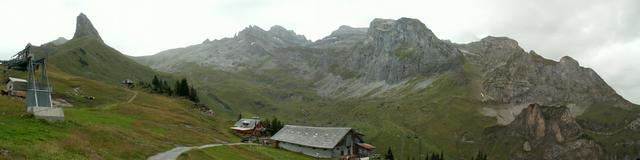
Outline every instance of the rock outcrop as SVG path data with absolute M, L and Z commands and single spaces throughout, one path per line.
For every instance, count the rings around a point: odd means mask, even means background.
M 582 129 L 572 117 L 567 107 L 542 106 L 537 104 L 531 104 L 521 112 L 513 122 L 506 126 L 493 131 L 487 135 L 487 142 L 491 145 L 514 145 L 506 147 L 513 148 L 522 148 L 511 150 L 508 158 L 513 159 L 543 159 L 547 160 L 556 159 L 599 159 L 603 152 L 601 147 L 585 134 Z M 501 142 L 497 139 L 504 140 L 509 139 L 513 141 L 506 143 Z
M 362 43 L 362 47 L 349 60 L 348 68 L 355 72 L 364 76 L 365 81 L 371 82 L 382 81 L 392 84 L 400 82 L 410 77 L 419 76 L 433 76 L 460 67 L 464 63 L 462 55 L 454 46 L 438 39 L 426 26 L 417 19 L 402 18 L 397 20 L 381 19 L 375 19 L 371 22 L 367 33 L 367 37 Z
M 313 43 L 313 48 L 351 48 L 357 44 L 359 44 L 364 41 L 367 37 L 367 32 L 368 28 L 354 28 L 349 26 L 343 25 L 338 28 L 338 29 L 334 31 L 328 36 Z
M 98 32 L 94 27 L 91 22 L 85 14 L 81 13 L 77 16 L 77 20 L 76 29 L 73 39 L 78 38 L 85 36 L 91 35 L 97 37 L 95 38 L 102 42 L 102 40 L 98 33 Z
M 579 63 L 571 57 L 565 56 L 558 62 L 546 59 L 532 51 L 526 52 L 520 47 L 516 41 L 505 37 L 487 37 L 479 41 L 467 44 L 457 45 L 469 61 L 480 66 L 483 73 L 483 94 L 487 96 L 491 99 L 504 104 L 522 104 L 537 103 L 547 105 L 565 105 L 574 104 L 581 107 L 588 106 L 595 103 L 604 103 L 623 108 L 629 108 L 631 104 L 618 95 L 600 76 L 591 69 L 579 66 Z

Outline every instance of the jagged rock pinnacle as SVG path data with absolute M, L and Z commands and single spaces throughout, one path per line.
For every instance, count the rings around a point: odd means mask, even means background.
M 578 66 L 579 66 L 579 64 L 576 60 L 571 57 L 567 56 L 565 56 L 561 58 L 560 63 L 563 65 Z
M 85 14 L 81 13 L 77 16 L 77 19 L 76 30 L 73 39 L 83 37 L 89 35 L 94 35 L 98 40 L 102 42 L 102 40 L 97 31 L 92 24 Z

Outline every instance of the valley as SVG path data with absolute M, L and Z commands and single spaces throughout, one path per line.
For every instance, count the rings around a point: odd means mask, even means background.
M 268 31 L 256 26 L 248 26 L 233 37 L 205 41 L 199 44 L 164 51 L 153 55 L 137 57 L 127 56 L 106 45 L 85 14 L 77 16 L 76 33 L 70 41 L 63 38 L 35 47 L 32 52 L 38 58 L 47 58 L 49 77 L 53 87 L 52 99 L 70 104 L 62 107 L 66 117 L 64 122 L 51 122 L 34 118 L 24 112 L 24 99 L 0 95 L 0 128 L 0 149 L 9 150 L 9 159 L 144 159 L 176 147 L 218 144 L 220 140 L 235 143 L 241 140 L 228 128 L 236 122 L 238 116 L 268 118 L 276 117 L 287 124 L 326 127 L 350 127 L 364 135 L 364 140 L 376 146 L 375 153 L 385 155 L 389 149 L 398 157 L 423 159 L 431 153 L 442 153 L 446 159 L 471 159 L 481 152 L 493 159 L 608 159 L 616 157 L 627 159 L 639 157 L 640 141 L 640 107 L 622 98 L 592 69 L 583 67 L 573 58 L 566 56 L 557 61 L 544 58 L 533 51 L 525 51 L 512 38 L 488 36 L 476 42 L 461 44 L 439 39 L 421 20 L 411 18 L 389 19 L 374 19 L 367 28 L 340 27 L 325 38 L 313 41 L 281 26 L 273 26 Z M 300 154 L 277 149 L 246 146 L 221 146 L 205 149 L 195 149 L 180 155 L 177 159 L 222 158 L 240 152 L 251 152 L 242 159 L 282 159 L 287 157 L 310 158 Z M 154 93 L 140 87 L 122 88 L 120 83 L 127 78 L 136 82 L 150 82 L 155 75 L 171 84 L 185 77 L 198 92 L 198 99 L 214 113 L 206 114 L 193 108 L 197 104 L 183 97 Z M 5 70 L 0 78 L 14 77 L 25 78 L 24 72 Z M 547 147 L 560 148 L 551 151 Z

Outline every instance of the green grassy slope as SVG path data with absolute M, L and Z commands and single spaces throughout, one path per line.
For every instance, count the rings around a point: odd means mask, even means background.
M 444 152 L 447 158 L 456 158 L 460 156 L 466 158 L 474 156 L 481 147 L 475 143 L 469 143 L 469 140 L 480 140 L 485 127 L 496 125 L 496 119 L 479 114 L 479 109 L 486 104 L 478 100 L 480 82 L 479 71 L 469 63 L 460 73 L 450 73 L 436 80 L 431 87 L 415 90 L 409 89 L 398 91 L 405 95 L 400 97 L 374 98 L 355 98 L 338 100 L 320 97 L 306 87 L 312 86 L 310 82 L 299 80 L 289 75 L 286 68 L 279 67 L 259 73 L 244 71 L 237 73 L 232 73 L 190 64 L 178 65 L 182 71 L 176 75 L 187 77 L 194 82 L 201 92 L 201 98 L 205 103 L 210 104 L 219 112 L 227 113 L 230 118 L 241 114 L 245 116 L 252 115 L 269 118 L 276 116 L 290 124 L 321 126 L 343 126 L 352 127 L 365 134 L 364 140 L 378 147 L 377 153 L 385 153 L 390 146 L 398 158 L 402 147 L 402 140 L 405 135 L 417 135 L 422 138 L 405 139 L 405 157 L 418 157 L 420 147 L 424 156 L 428 152 Z M 409 81 L 410 85 L 415 85 L 421 80 L 417 78 Z M 463 137 L 468 142 L 459 142 Z M 230 109 L 224 110 L 223 103 Z
M 154 71 L 148 67 L 139 64 L 130 59 L 116 50 L 112 48 L 90 35 L 70 40 L 64 44 L 56 47 L 53 53 L 48 57 L 47 62 L 58 67 L 61 71 L 75 75 L 112 84 L 119 84 L 125 79 L 130 79 L 135 81 L 142 80 L 148 80 L 152 78 L 154 74 L 161 74 Z
M 201 99 L 229 117 L 234 117 L 238 114 L 265 117 L 276 116 L 290 124 L 321 126 L 343 126 L 352 127 L 365 134 L 364 140 L 377 146 L 377 152 L 383 155 L 390 146 L 398 158 L 404 139 L 405 157 L 418 158 L 419 148 L 424 152 L 444 152 L 446 158 L 463 158 L 468 159 L 476 155 L 478 151 L 490 152 L 489 157 L 503 156 L 509 153 L 499 149 L 489 149 L 482 145 L 483 133 L 486 128 L 498 125 L 495 118 L 481 115 L 480 108 L 494 105 L 492 101 L 481 102 L 480 92 L 483 80 L 479 67 L 467 62 L 461 72 L 452 72 L 436 80 L 430 87 L 415 90 L 407 89 L 393 92 L 400 92 L 402 96 L 391 96 L 383 98 L 368 98 L 332 99 L 320 97 L 308 89 L 312 83 L 294 78 L 288 72 L 286 68 L 278 67 L 258 73 L 247 71 L 232 73 L 192 64 L 178 64 L 178 68 L 184 71 L 176 74 L 189 78 L 201 92 Z M 611 106 L 604 104 L 594 106 L 576 119 L 580 121 L 621 127 L 639 116 L 637 111 L 619 110 L 610 110 Z M 615 142 L 637 138 L 636 134 L 624 133 L 624 138 L 614 141 L 606 137 L 592 136 L 605 147 L 615 145 Z M 617 149 L 604 149 L 606 153 L 633 152 L 632 147 L 623 150 Z M 421 79 L 417 77 L 409 81 L 409 85 L 416 85 Z M 417 135 L 421 139 L 413 138 L 405 139 L 405 135 Z M 612 115 L 619 115 L 615 118 L 605 118 Z M 224 109 L 223 105 L 230 109 Z
M 636 131 L 627 129 L 629 123 L 640 118 L 640 106 L 637 105 L 629 110 L 612 107 L 606 104 L 595 104 L 586 110 L 584 114 L 576 117 L 576 121 L 581 125 L 587 135 L 595 140 L 600 145 L 603 147 L 603 152 L 610 157 L 616 156 L 621 158 L 625 155 L 635 155 L 640 156 L 640 144 L 633 143 L 640 139 L 640 132 Z M 606 135 L 601 133 L 614 134 L 612 135 Z
M 186 100 L 146 93 L 139 91 L 120 88 L 97 81 L 71 75 L 61 72 L 54 66 L 50 66 L 49 75 L 54 87 L 53 97 L 65 100 L 75 105 L 71 107 L 64 107 L 66 122 L 49 122 L 42 120 L 34 119 L 31 115 L 24 112 L 24 99 L 5 96 L 0 96 L 0 148 L 10 150 L 9 159 L 143 159 L 154 154 L 165 151 L 179 145 L 199 145 L 213 143 L 218 143 L 214 138 L 230 141 L 240 141 L 227 128 L 235 122 L 223 117 L 206 115 L 191 109 L 192 102 Z M 95 96 L 96 100 L 90 100 L 74 94 L 74 88 L 79 88 L 82 95 Z M 24 72 L 9 71 L 8 73 L 3 73 L 0 77 L 25 75 Z M 130 103 L 126 102 L 137 92 L 137 97 Z
M 285 150 L 262 146 L 254 146 L 243 145 L 239 146 L 221 146 L 202 149 L 195 149 L 184 153 L 180 155 L 179 160 L 197 160 L 208 159 L 231 160 L 253 160 L 257 159 L 266 160 L 311 160 L 316 159 L 309 156 L 304 155 L 300 153 L 290 152 Z

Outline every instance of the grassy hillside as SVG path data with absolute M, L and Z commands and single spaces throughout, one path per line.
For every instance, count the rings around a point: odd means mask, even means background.
M 231 117 L 241 114 L 269 118 L 276 116 L 280 119 L 284 119 L 287 124 L 322 126 L 341 126 L 352 127 L 365 134 L 364 140 L 378 147 L 376 152 L 384 154 L 389 147 L 393 150 L 395 156 L 399 157 L 404 139 L 405 157 L 418 157 L 420 147 L 424 156 L 428 152 L 444 152 L 447 158 L 469 158 L 475 155 L 482 147 L 470 141 L 481 139 L 483 128 L 496 125 L 496 119 L 481 115 L 478 110 L 486 104 L 478 100 L 480 81 L 479 72 L 470 63 L 459 73 L 451 73 L 439 78 L 429 87 L 420 89 L 391 90 L 404 96 L 390 96 L 386 98 L 356 98 L 336 100 L 320 97 L 307 88 L 313 84 L 291 77 L 286 68 L 278 67 L 259 73 L 244 71 L 236 73 L 225 72 L 211 68 L 201 67 L 194 64 L 182 64 L 177 66 L 183 71 L 175 75 L 188 77 L 201 92 L 201 99 L 219 112 L 227 113 Z M 409 86 L 416 86 L 422 78 L 417 77 L 409 81 Z M 403 138 L 407 135 L 414 135 L 412 138 Z
M 73 107 L 64 107 L 66 122 L 50 122 L 33 118 L 33 116 L 24 112 L 24 99 L 5 96 L 0 96 L 0 141 L 0 149 L 9 150 L 9 159 L 143 159 L 156 153 L 165 151 L 178 145 L 199 145 L 213 143 L 219 143 L 214 139 L 219 139 L 227 141 L 240 141 L 226 129 L 235 122 L 223 117 L 206 115 L 191 109 L 192 102 L 185 100 L 120 88 L 97 81 L 71 75 L 62 72 L 54 66 L 50 66 L 49 75 L 54 88 L 53 98 L 57 100 L 63 99 L 73 104 Z M 0 78 L 11 76 L 24 77 L 24 72 L 9 71 L 1 74 Z M 94 96 L 95 100 L 87 100 L 81 95 Z
M 636 130 L 629 130 L 628 127 L 629 123 L 635 120 L 640 122 L 640 106 L 636 106 L 630 110 L 627 110 L 619 108 L 614 108 L 604 104 L 595 104 L 586 110 L 584 114 L 576 117 L 576 121 L 581 125 L 587 135 L 595 140 L 600 145 L 603 147 L 603 152 L 611 157 L 613 156 L 622 157 L 625 155 L 633 155 L 640 156 L 640 144 L 634 143 L 640 140 L 640 132 Z
M 420 147 L 424 156 L 426 152 L 444 152 L 446 158 L 460 158 L 469 159 L 480 151 L 489 152 L 489 157 L 508 155 L 504 150 L 484 148 L 481 142 L 485 128 L 498 125 L 495 118 L 485 116 L 480 113 L 481 108 L 494 105 L 492 101 L 482 102 L 480 95 L 482 76 L 478 66 L 467 62 L 462 71 L 449 73 L 439 78 L 429 87 L 421 89 L 412 89 L 390 90 L 395 94 L 400 93 L 401 97 L 393 95 L 382 98 L 366 98 L 332 99 L 320 97 L 311 90 L 313 83 L 292 77 L 286 67 L 278 67 L 260 72 L 244 71 L 234 73 L 221 71 L 214 68 L 199 66 L 195 64 L 179 64 L 175 67 L 183 71 L 175 75 L 188 77 L 201 92 L 201 98 L 205 103 L 210 104 L 218 111 L 232 117 L 238 114 L 265 117 L 269 118 L 275 116 L 289 124 L 321 126 L 341 126 L 352 127 L 365 134 L 364 140 L 378 147 L 377 153 L 384 154 L 388 148 L 392 149 L 396 157 L 400 157 L 403 138 L 405 157 L 418 158 Z M 594 123 L 621 128 L 626 124 L 638 117 L 637 111 L 619 110 L 609 110 L 610 105 L 601 104 L 593 106 L 577 119 L 580 121 Z M 637 138 L 635 133 L 623 133 L 626 138 L 614 141 L 609 137 L 592 136 L 604 146 L 613 146 L 617 142 L 626 142 Z M 631 153 L 634 147 L 614 149 L 604 149 L 608 153 L 620 152 Z M 409 80 L 409 86 L 413 86 L 422 81 L 421 76 Z M 617 118 L 605 118 L 616 114 Z M 413 138 L 404 138 L 409 134 Z
M 85 36 L 70 40 L 62 45 L 55 47 L 47 60 L 48 63 L 56 66 L 61 70 L 67 73 L 112 84 L 119 84 L 125 79 L 130 79 L 135 81 L 142 80 L 148 80 L 152 78 L 154 74 L 160 74 L 145 66 L 138 64 L 124 55 L 100 41 L 93 36 Z
M 202 149 L 195 149 L 184 153 L 177 158 L 180 160 L 200 160 L 204 159 L 233 160 L 254 160 L 258 159 L 265 160 L 285 160 L 312 160 L 317 159 L 312 157 L 304 155 L 300 153 L 290 152 L 285 150 L 272 148 L 272 147 L 259 146 L 255 145 L 251 146 L 247 145 L 239 145 L 237 146 L 221 146 Z

